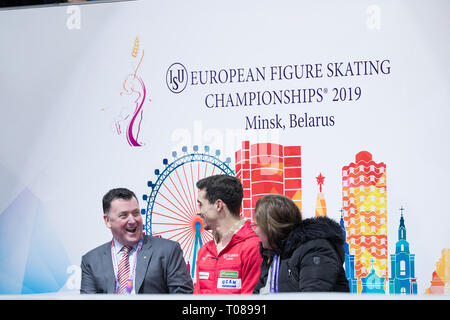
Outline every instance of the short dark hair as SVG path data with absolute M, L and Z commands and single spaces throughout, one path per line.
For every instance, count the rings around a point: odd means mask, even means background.
M 206 198 L 211 204 L 219 199 L 223 201 L 227 206 L 231 213 L 236 216 L 239 216 L 243 197 L 243 188 L 240 180 L 236 177 L 228 175 L 221 174 L 215 175 L 204 178 L 198 181 L 196 185 L 199 190 L 206 190 Z
M 131 190 L 124 188 L 116 188 L 108 191 L 103 197 L 102 201 L 104 214 L 108 214 L 111 207 L 111 202 L 115 199 L 120 198 L 118 199 L 130 200 L 133 196 L 138 202 L 136 195 Z

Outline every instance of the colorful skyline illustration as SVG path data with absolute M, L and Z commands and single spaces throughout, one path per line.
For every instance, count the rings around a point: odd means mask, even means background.
M 196 218 L 195 199 L 195 180 L 205 176 L 215 174 L 234 174 L 242 180 L 244 192 L 241 215 L 251 220 L 256 202 L 264 195 L 272 193 L 284 194 L 289 197 L 302 209 L 302 146 L 288 146 L 272 143 L 258 143 L 252 144 L 248 141 L 243 141 L 240 148 L 235 153 L 235 171 L 230 171 L 230 157 L 225 162 L 219 159 L 220 151 L 216 149 L 216 154 L 211 154 L 208 145 L 202 153 L 196 145 L 190 154 L 184 146 L 182 156 L 175 153 L 173 161 L 162 160 L 166 168 L 162 172 L 155 170 L 158 179 L 157 183 L 148 182 L 152 189 L 151 195 L 143 197 L 149 202 L 146 210 L 142 210 L 147 219 L 145 228 L 148 233 L 179 241 L 186 252 L 185 257 L 191 268 L 195 268 L 195 260 L 198 249 L 211 237 L 203 228 L 203 224 Z M 397 239 L 388 238 L 387 184 L 387 165 L 383 162 L 375 162 L 370 151 L 360 151 L 355 156 L 354 161 L 342 166 L 342 205 L 340 222 L 346 237 L 345 249 L 346 253 L 345 266 L 346 274 L 352 293 L 418 294 L 418 286 L 415 271 L 415 255 L 406 237 L 406 220 L 403 206 L 401 210 Z M 439 261 L 430 286 L 426 293 L 448 293 L 449 266 L 447 250 Z M 320 171 L 316 177 L 318 188 L 315 211 L 315 217 L 328 215 L 324 189 L 326 177 Z M 159 183 L 168 191 L 173 187 L 181 200 L 191 189 L 192 195 L 186 197 L 186 203 L 192 203 L 186 211 L 186 218 L 173 214 L 179 210 L 174 201 L 170 201 L 167 192 L 160 196 Z M 395 245 L 395 251 L 388 255 L 388 239 Z M 167 185 L 167 181 L 171 181 L 174 186 Z
M 346 258 L 345 267 L 352 293 L 382 293 L 417 294 L 417 280 L 415 276 L 415 255 L 409 252 L 409 244 L 406 240 L 406 229 L 402 210 L 399 229 L 399 235 L 395 253 L 391 255 L 391 270 L 389 270 L 388 253 L 387 196 L 386 164 L 382 162 L 377 163 L 372 158 L 372 154 L 367 151 L 361 151 L 355 155 L 355 161 L 342 167 L 342 197 L 341 224 L 346 235 Z M 242 141 L 242 148 L 235 152 L 236 168 L 236 176 L 241 178 L 244 188 L 244 197 L 242 209 L 242 215 L 251 219 L 256 201 L 265 194 L 274 193 L 284 194 L 294 200 L 301 210 L 302 206 L 301 146 L 287 146 L 271 143 L 260 143 L 252 144 L 248 141 Z M 319 189 L 316 201 L 315 216 L 322 216 L 327 215 L 325 196 L 323 189 L 325 178 L 320 172 L 316 178 Z

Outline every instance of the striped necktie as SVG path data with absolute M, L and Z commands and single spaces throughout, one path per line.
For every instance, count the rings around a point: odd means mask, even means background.
M 131 249 L 132 248 L 128 246 L 124 246 L 122 250 L 123 252 L 122 257 L 119 263 L 118 270 L 118 277 L 119 285 L 117 293 L 120 294 L 125 294 L 126 292 L 130 271 L 129 257 L 129 253 Z

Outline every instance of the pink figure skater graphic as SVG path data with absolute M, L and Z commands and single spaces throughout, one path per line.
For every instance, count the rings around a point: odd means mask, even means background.
M 137 97 L 134 101 L 134 111 L 124 115 L 120 115 L 118 120 L 115 121 L 115 127 L 119 135 L 122 134 L 121 122 L 127 122 L 126 134 L 127 140 L 130 146 L 136 147 L 143 146 L 143 143 L 139 141 L 139 137 L 143 115 L 143 107 L 146 97 L 146 88 L 144 83 L 140 76 L 136 75 L 144 56 L 144 51 L 142 51 L 142 55 L 136 68 L 134 73 L 128 75 L 123 84 L 123 90 L 120 94 L 121 96 L 126 95 L 131 95 L 136 94 Z

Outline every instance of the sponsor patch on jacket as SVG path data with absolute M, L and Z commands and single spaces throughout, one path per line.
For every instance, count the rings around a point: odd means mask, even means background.
M 238 271 L 226 270 L 221 270 L 220 273 L 220 277 L 233 278 L 238 278 Z
M 226 289 L 241 289 L 241 280 L 239 277 L 238 279 L 232 278 L 218 278 L 217 288 Z
M 239 257 L 239 253 L 227 253 L 222 256 L 224 260 L 230 261 L 234 260 L 234 259 Z
M 209 279 L 209 272 L 199 272 L 199 279 Z

